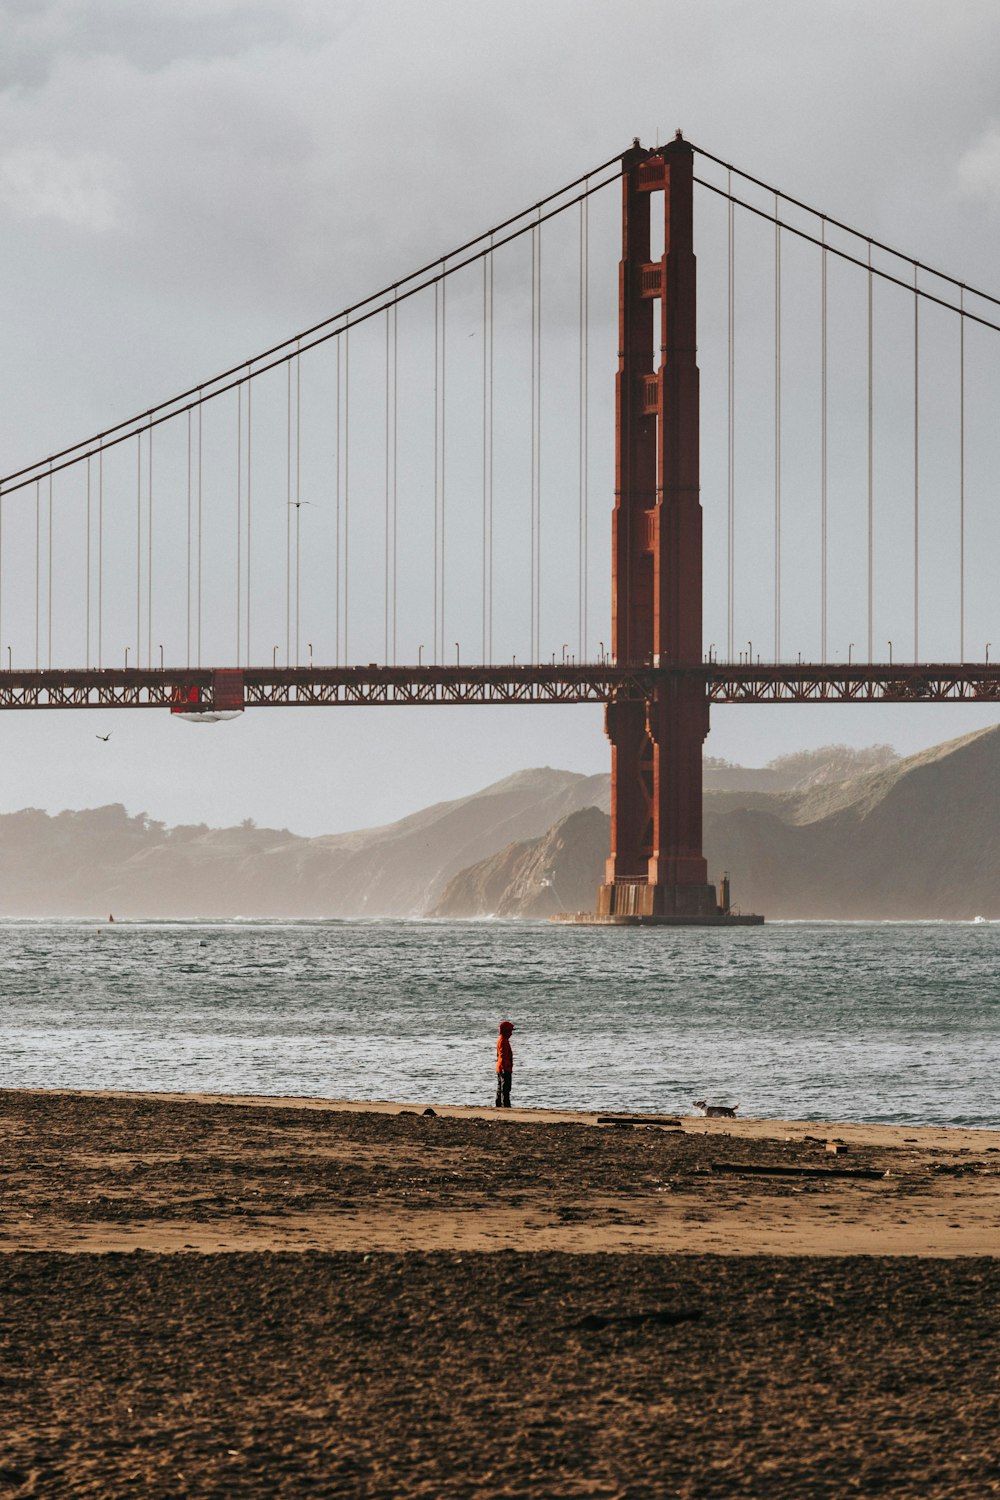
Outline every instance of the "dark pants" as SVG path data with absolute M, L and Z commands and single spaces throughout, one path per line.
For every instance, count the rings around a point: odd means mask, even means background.
M 496 1097 L 496 1107 L 510 1107 L 510 1093 L 512 1077 L 512 1071 L 498 1071 L 496 1076 L 497 1080 Z

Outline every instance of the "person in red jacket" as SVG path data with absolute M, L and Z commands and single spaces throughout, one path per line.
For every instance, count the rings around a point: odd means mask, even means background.
M 510 1094 L 513 1066 L 513 1057 L 510 1037 L 514 1029 L 514 1024 L 507 1019 L 500 1023 L 497 1041 L 497 1056 L 496 1073 L 497 1077 L 496 1098 L 496 1107 L 510 1107 Z

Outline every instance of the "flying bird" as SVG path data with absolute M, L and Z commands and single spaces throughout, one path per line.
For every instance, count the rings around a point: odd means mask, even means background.
M 304 501 L 299 501 L 291 502 L 287 502 L 289 507 L 300 508 L 304 505 L 309 506 L 313 506 L 314 502 Z
M 95 737 L 104 742 L 108 742 L 111 736 L 111 731 L 107 735 L 103 735 L 97 734 Z

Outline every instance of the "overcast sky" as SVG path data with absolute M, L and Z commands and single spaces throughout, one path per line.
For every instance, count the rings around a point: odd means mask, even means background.
M 821 208 L 972 283 L 1000 290 L 1000 11 L 993 0 L 960 0 L 948 7 L 919 0 L 699 0 L 698 5 L 659 0 L 424 0 L 420 5 L 384 0 L 7 0 L 0 4 L 0 287 L 4 357 L 0 364 L 0 470 L 5 472 L 263 348 L 478 232 L 641 138 L 647 144 L 682 127 L 689 138 Z M 609 764 L 599 711 L 586 709 L 256 712 L 229 726 L 191 728 L 158 713 L 4 714 L 0 809 L 82 807 L 115 800 L 170 822 L 256 820 L 310 834 L 382 822 L 537 763 L 594 773 Z M 994 721 L 985 709 L 717 709 L 707 751 L 752 765 L 806 744 L 889 741 L 905 752 Z

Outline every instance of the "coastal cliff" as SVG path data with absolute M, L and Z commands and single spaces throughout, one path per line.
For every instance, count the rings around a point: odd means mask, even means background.
M 994 790 L 1000 782 L 1000 729 L 994 727 L 842 780 L 810 775 L 793 790 L 708 791 L 704 799 L 704 846 L 711 880 L 730 873 L 734 900 L 743 910 L 761 911 L 771 918 L 890 919 L 1000 919 L 1000 806 Z M 591 908 L 603 874 L 611 820 L 577 814 L 538 839 L 513 845 L 459 873 L 446 885 L 434 914 L 458 917 L 490 914 L 528 917 Z

